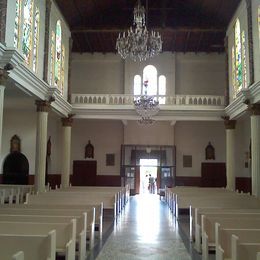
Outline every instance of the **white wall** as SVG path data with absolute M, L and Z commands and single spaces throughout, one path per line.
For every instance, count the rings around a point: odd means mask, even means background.
M 176 56 L 176 94 L 216 95 L 224 95 L 225 87 L 226 83 L 225 76 L 225 54 L 213 54 L 197 53 L 199 54 L 191 53 L 185 53 L 187 54 L 178 53 Z
M 245 168 L 246 157 L 246 153 L 249 152 L 250 138 L 251 134 L 250 123 L 250 116 L 247 115 L 237 121 L 235 131 L 235 141 L 236 139 L 235 147 L 235 151 L 236 151 L 235 155 L 235 159 L 236 163 L 235 164 L 235 168 L 236 176 L 239 177 L 251 177 L 250 172 L 250 166 L 249 164 L 249 168 Z
M 203 121 L 199 122 L 186 122 L 182 121 L 175 124 L 175 134 L 176 156 L 176 176 L 182 176 L 201 177 L 201 162 L 226 162 L 225 137 L 225 128 L 223 122 L 207 122 Z M 210 141 L 215 149 L 215 160 L 205 160 L 205 149 Z M 183 168 L 183 155 L 192 155 L 192 168 Z
M 73 53 L 72 58 L 71 71 L 72 93 L 105 94 L 122 94 L 124 90 L 123 91 L 124 81 L 124 62 L 118 55 L 112 54 L 83 54 Z
M 29 162 L 29 174 L 32 175 L 35 173 L 35 168 L 36 132 L 36 112 L 31 110 L 4 110 L 3 128 L 2 145 L 2 157 L 0 162 L 1 168 L 1 174 L 3 173 L 2 170 L 3 162 L 6 157 L 10 152 L 10 140 L 14 135 L 18 135 L 21 140 L 21 151 L 27 158 Z
M 138 124 L 137 121 L 128 121 L 126 126 L 125 124 L 124 129 L 124 144 L 153 145 L 173 145 L 174 143 L 174 130 L 173 126 L 170 125 L 170 122 L 157 121 L 152 125 L 147 126 Z
M 73 160 L 85 160 L 85 148 L 89 139 L 94 147 L 94 158 L 97 162 L 97 175 L 120 175 L 120 163 L 121 145 L 123 142 L 123 126 L 121 121 L 106 120 L 74 120 L 72 130 L 72 148 L 71 152 L 72 156 L 71 168 L 73 164 Z M 115 154 L 115 166 L 106 166 L 106 154 Z

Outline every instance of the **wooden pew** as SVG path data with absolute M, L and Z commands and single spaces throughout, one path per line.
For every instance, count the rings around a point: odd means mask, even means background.
M 208 255 L 208 252 L 209 248 L 215 250 L 215 223 L 219 223 L 225 227 L 229 227 L 227 223 L 231 223 L 228 221 L 232 220 L 235 224 L 236 221 L 237 225 L 237 228 L 239 228 L 243 225 L 242 222 L 245 218 L 245 220 L 252 218 L 252 221 L 256 221 L 256 225 L 258 225 L 257 220 L 260 219 L 260 214 L 254 214 L 249 213 L 249 214 L 243 213 L 241 214 L 237 213 L 233 213 L 227 214 L 229 213 L 225 214 L 221 214 L 213 215 L 215 214 L 207 215 L 202 215 L 202 251 L 203 259 L 207 259 Z M 200 241 L 196 241 L 196 248 L 199 252 L 200 246 Z
M 18 251 L 23 251 L 25 260 L 55 260 L 56 258 L 55 252 L 56 248 L 56 234 L 55 230 L 54 230 L 45 235 L 18 235 L 0 234 L 0 245 L 1 259 L 9 259 Z
M 23 235 L 47 235 L 50 231 L 55 230 L 56 232 L 56 253 L 60 254 L 65 255 L 65 259 L 70 260 L 75 260 L 75 254 L 76 246 L 75 248 L 76 236 L 76 219 L 72 219 L 69 223 L 37 223 L 33 222 L 33 223 L 29 222 L 25 223 L 26 222 L 0 222 L 0 234 Z
M 249 242 L 254 242 L 259 241 L 260 236 L 260 232 L 259 225 L 257 227 L 253 221 L 247 223 L 248 228 L 244 229 L 240 229 L 224 228 L 218 223 L 217 222 L 215 226 L 216 228 L 216 260 L 232 259 L 231 258 L 232 253 L 231 246 L 231 239 L 232 235 L 235 235 L 240 238 L 240 241 Z
M 232 253 L 231 260 L 243 260 L 247 259 L 254 260 L 260 260 L 260 244 L 259 242 L 255 243 L 242 242 L 236 235 L 232 235 Z
M 0 223 L 3 222 L 21 222 L 25 224 L 28 223 L 61 223 L 66 224 L 70 222 L 74 217 L 75 216 L 63 216 L 31 215 L 1 215 L 0 213 Z M 76 223 L 76 241 L 78 245 L 78 259 L 83 260 L 86 258 L 86 213 L 85 213 L 80 217 L 75 217 Z
M 1 208 L 0 213 L 0 215 L 4 214 L 5 215 L 32 215 L 53 216 L 68 216 L 74 218 L 76 218 L 82 216 L 85 212 L 86 224 L 86 231 L 87 237 L 89 240 L 89 244 L 90 248 L 93 248 L 94 244 L 94 240 L 95 218 L 95 208 L 92 209 L 87 211 L 85 210 L 65 209 L 67 210 L 61 209 L 43 209 L 23 208 Z M 78 230 L 78 224 L 77 227 L 77 232 L 81 232 L 82 230 L 83 229 Z
M 201 250 L 199 244 L 198 244 L 201 239 L 201 237 L 202 215 L 211 216 L 222 217 L 220 216 L 227 217 L 231 215 L 229 214 L 246 214 L 246 215 L 250 214 L 254 214 L 256 218 L 260 213 L 260 209 L 251 209 L 241 208 L 237 209 L 229 208 L 222 209 L 224 208 L 207 208 L 203 209 L 199 208 L 196 208 L 195 213 L 195 220 L 193 224 L 193 220 L 192 222 L 193 217 L 190 217 L 190 225 L 191 235 L 192 239 L 194 234 L 195 236 L 195 245 L 196 249 Z

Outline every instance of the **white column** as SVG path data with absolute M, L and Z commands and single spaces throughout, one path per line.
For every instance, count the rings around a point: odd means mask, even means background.
M 72 123 L 73 121 L 71 117 L 67 117 L 69 118 L 62 118 L 62 170 L 61 181 L 62 187 L 69 187 L 70 181 L 70 171 L 71 151 L 71 131 Z
M 226 135 L 226 175 L 227 185 L 227 189 L 234 190 L 235 190 L 235 125 L 236 121 L 227 119 L 225 119 Z
M 251 163 L 252 173 L 252 194 L 256 196 L 258 198 L 260 198 L 260 104 L 254 104 L 249 106 L 252 113 L 251 118 L 251 153 L 252 159 Z
M 3 115 L 4 99 L 4 90 L 5 88 L 2 84 L 1 86 L 1 81 L 0 84 L 0 156 L 1 158 L 2 146 L 2 136 L 3 120 Z
M 42 101 L 38 100 L 36 101 L 37 109 L 37 126 L 36 145 L 36 149 L 35 170 L 35 185 L 36 191 L 41 192 L 45 191 L 45 187 L 46 165 L 47 143 L 47 136 L 48 116 L 48 112 L 50 107 L 50 103 L 47 101 Z

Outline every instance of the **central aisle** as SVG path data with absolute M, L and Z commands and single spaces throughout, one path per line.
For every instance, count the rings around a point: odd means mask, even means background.
M 190 260 L 191 258 L 186 249 L 178 233 L 178 229 L 165 203 L 159 200 L 158 195 L 146 194 L 131 197 L 130 201 L 116 223 L 114 229 L 97 258 L 99 260 L 111 259 L 116 260 L 140 259 L 173 260 Z

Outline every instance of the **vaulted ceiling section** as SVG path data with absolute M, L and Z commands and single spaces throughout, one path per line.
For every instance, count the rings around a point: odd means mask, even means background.
M 241 0 L 144 0 L 140 2 L 145 6 L 148 17 L 148 30 L 154 29 L 160 32 L 163 40 L 163 51 L 180 52 L 224 52 L 224 40 L 227 27 L 240 1 Z M 115 52 L 116 39 L 117 39 L 119 32 L 126 30 L 132 25 L 133 19 L 133 10 L 137 0 L 72 0 L 68 1 L 60 0 L 56 1 L 71 29 L 73 42 L 73 51 L 82 53 L 85 52 L 100 52 L 104 53 L 109 52 Z

